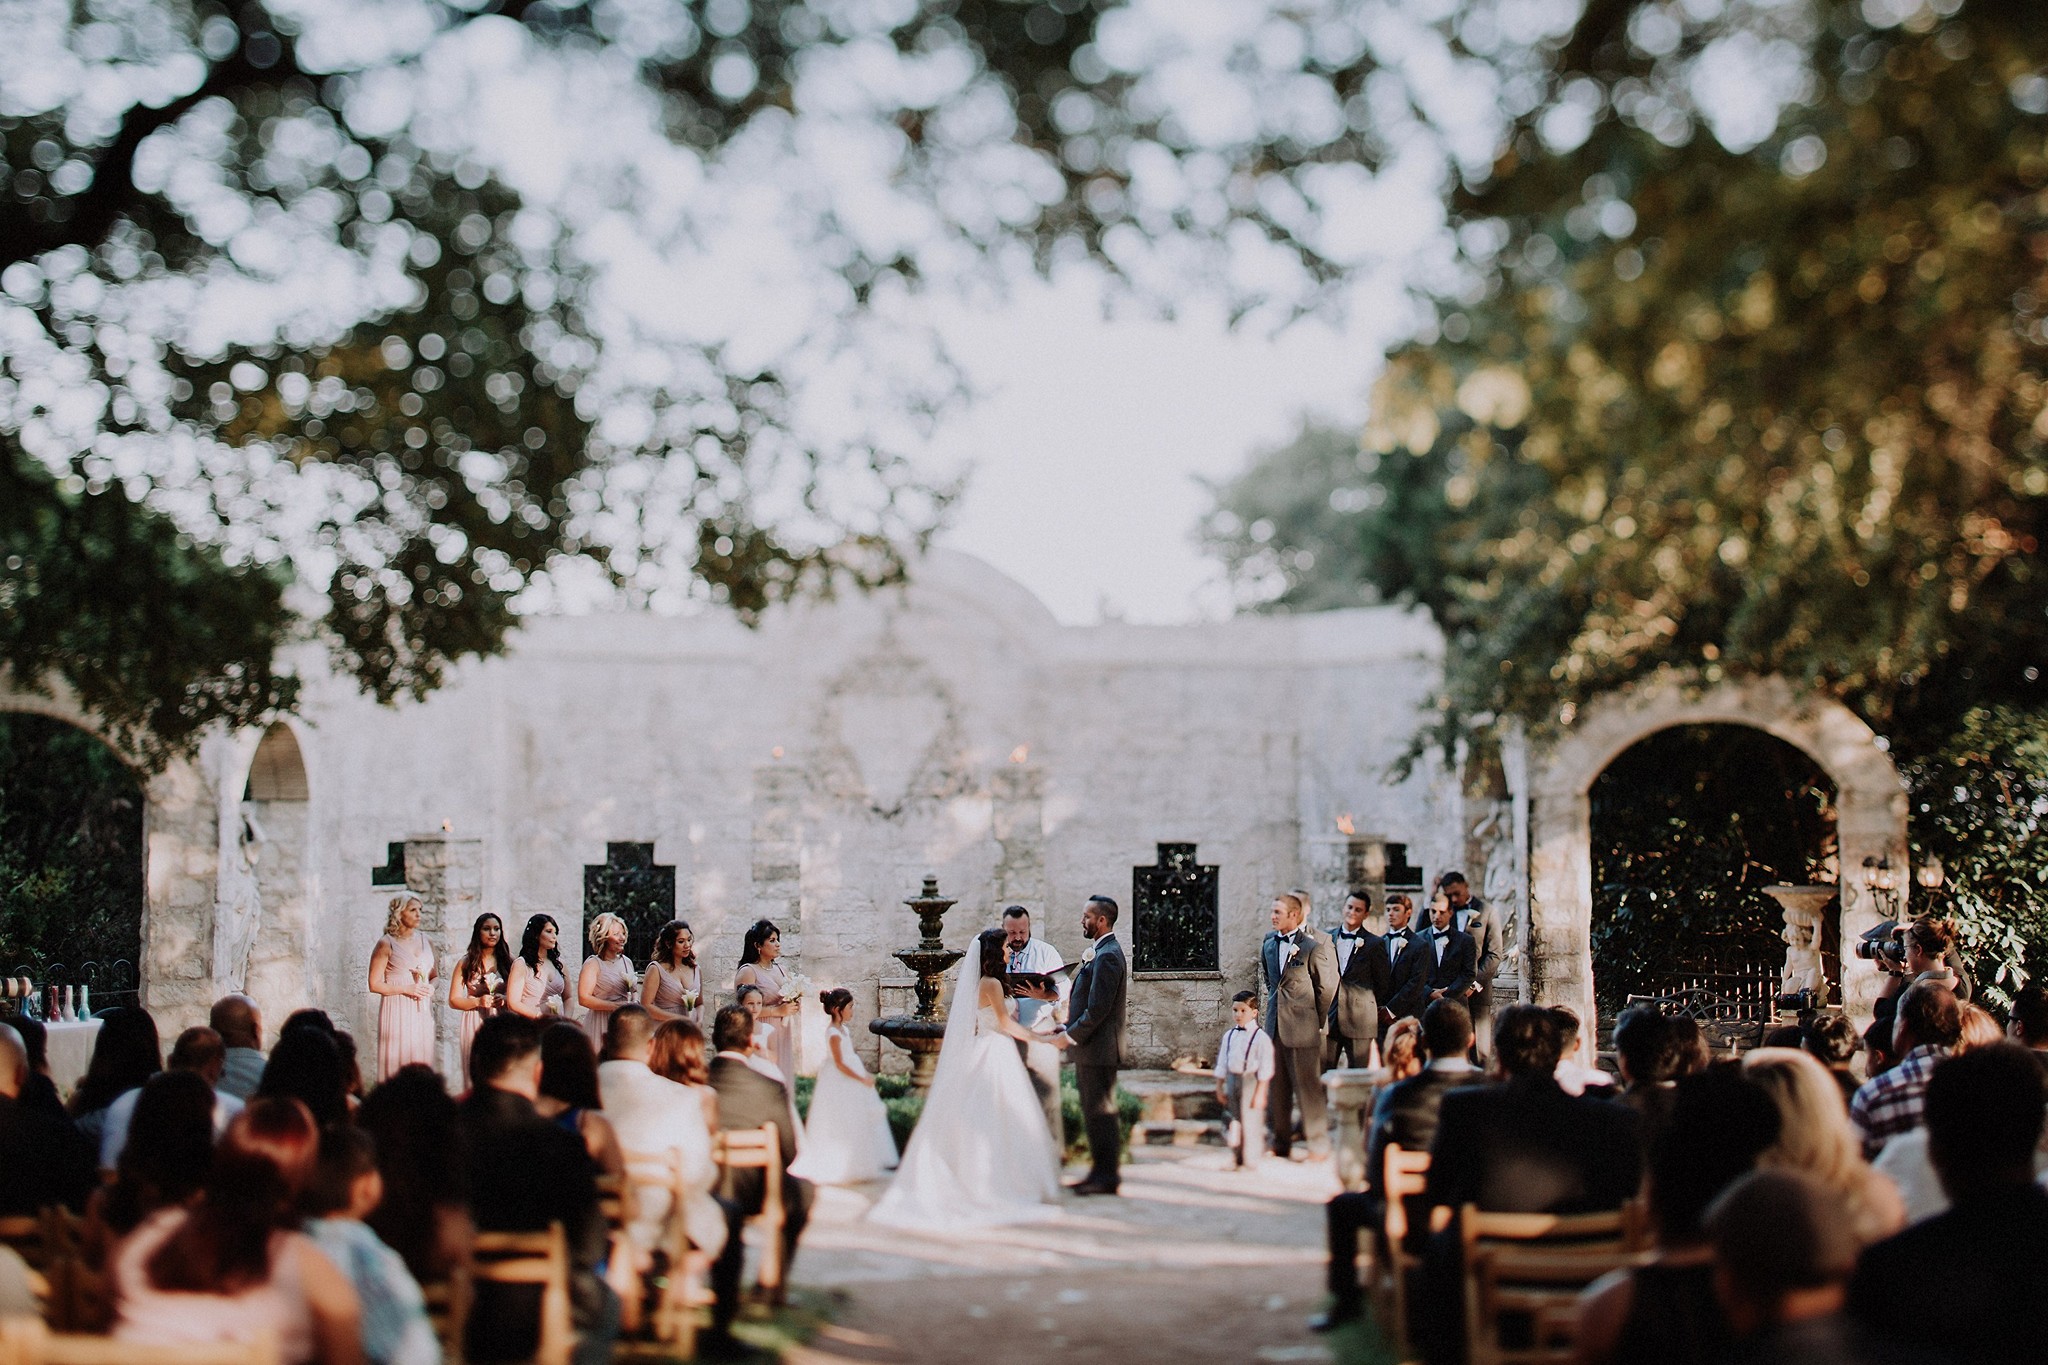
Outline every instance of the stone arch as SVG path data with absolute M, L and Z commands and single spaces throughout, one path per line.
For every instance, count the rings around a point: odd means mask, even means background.
M 172 758 L 160 772 L 151 773 L 109 736 L 97 720 L 61 684 L 46 692 L 28 692 L 0 683 L 0 710 L 38 714 L 62 721 L 102 741 L 135 770 L 143 788 L 144 907 L 138 968 L 141 1004 L 155 1015 L 165 1037 L 205 1020 L 213 998 L 210 945 L 218 864 L 218 788 L 212 774 L 219 757 L 220 736 L 210 736 L 194 755 Z
M 266 1019 L 277 1020 L 314 999 L 308 967 L 314 956 L 311 930 L 314 884 L 312 787 L 299 734 L 291 720 L 279 719 L 258 732 L 232 799 L 223 801 L 219 879 L 213 947 L 215 980 L 218 991 L 241 990 L 256 999 Z M 239 743 L 247 746 L 250 736 L 245 731 Z
M 1887 858 L 1906 881 L 1908 800 L 1904 783 L 1876 733 L 1841 702 L 1796 690 L 1783 678 L 1769 677 L 1719 685 L 1696 694 L 1671 684 L 1629 688 L 1586 706 L 1566 733 L 1535 759 L 1531 790 L 1529 967 L 1533 997 L 1539 1003 L 1569 1006 L 1589 1020 L 1595 1014 L 1591 954 L 1592 870 L 1589 792 L 1594 779 L 1624 750 L 1652 733 L 1687 724 L 1734 724 L 1761 730 L 1798 748 L 1814 760 L 1836 786 L 1842 938 L 1845 944 L 1883 917 L 1862 872 L 1865 858 Z M 1842 969 L 1844 1005 L 1852 1017 L 1867 1018 L 1879 984 L 1874 967 L 1845 953 Z

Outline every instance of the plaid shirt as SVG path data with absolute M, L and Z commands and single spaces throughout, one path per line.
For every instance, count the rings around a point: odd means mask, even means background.
M 1897 1066 L 1860 1086 L 1850 1107 L 1851 1118 L 1862 1137 L 1866 1158 L 1874 1158 L 1890 1138 L 1922 1126 L 1926 1087 L 1934 1067 L 1951 1054 L 1948 1048 L 1930 1045 L 1913 1048 Z

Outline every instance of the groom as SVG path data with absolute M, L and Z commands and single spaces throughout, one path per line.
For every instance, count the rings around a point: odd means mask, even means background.
M 1071 1053 L 1090 1151 L 1091 1167 L 1088 1177 L 1070 1187 L 1076 1195 L 1117 1194 L 1121 1130 L 1116 1101 L 1117 1073 L 1124 1061 L 1127 960 L 1113 932 L 1119 908 L 1113 899 L 1100 895 L 1090 897 L 1082 912 L 1082 932 L 1092 945 L 1083 955 L 1070 992 L 1067 1026 L 1052 1037 L 1053 1045 Z

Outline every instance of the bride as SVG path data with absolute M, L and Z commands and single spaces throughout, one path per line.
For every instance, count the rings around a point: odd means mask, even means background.
M 894 1227 L 942 1231 L 1049 1220 L 1059 1215 L 1058 1159 L 1041 1104 L 1015 1043 L 1037 1038 L 1017 1022 L 1007 989 L 1004 931 L 993 927 L 979 934 L 961 969 L 931 1090 L 893 1181 L 868 1216 L 872 1221 Z

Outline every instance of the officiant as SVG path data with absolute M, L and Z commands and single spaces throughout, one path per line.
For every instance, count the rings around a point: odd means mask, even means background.
M 1030 913 L 1024 906 L 1011 904 L 1003 911 L 1002 926 L 1005 934 L 1006 970 L 1012 973 L 1030 972 L 1054 977 L 1058 998 L 1049 1000 L 1013 987 L 1018 1022 L 1027 1029 L 1040 1030 L 1043 1017 L 1051 1010 L 1050 1023 L 1064 1020 L 1071 979 L 1063 973 L 1064 958 L 1051 944 L 1033 935 Z M 1065 1152 L 1060 1082 L 1061 1052 L 1047 1042 L 1035 1041 L 1018 1045 L 1044 1111 L 1056 1152 Z

